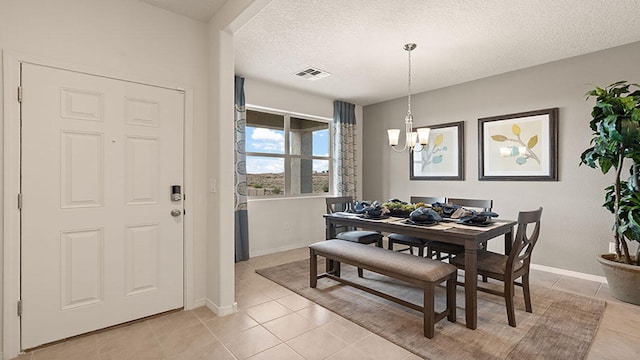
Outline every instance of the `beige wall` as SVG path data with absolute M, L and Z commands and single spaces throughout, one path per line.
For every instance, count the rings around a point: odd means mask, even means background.
M 629 45 L 551 63 L 412 96 L 412 111 L 417 126 L 458 121 L 465 121 L 465 181 L 409 181 L 408 154 L 395 154 L 386 144 L 386 128 L 399 128 L 406 113 L 406 97 L 364 107 L 364 138 L 369 139 L 364 145 L 364 198 L 383 200 L 393 197 L 408 199 L 411 195 L 489 198 L 494 200 L 495 210 L 502 218 L 515 219 L 519 210 L 533 209 L 544 206 L 542 234 L 532 259 L 535 264 L 596 275 L 602 275 L 596 260 L 597 254 L 607 252 L 611 234 L 612 216 L 601 207 L 604 197 L 603 189 L 612 180 L 612 174 L 604 176 L 598 171 L 578 165 L 581 152 L 589 146 L 590 132 L 588 125 L 593 100 L 585 101 L 584 93 L 591 89 L 588 84 L 607 85 L 619 80 L 640 81 L 640 42 Z M 478 181 L 478 118 L 542 109 L 559 107 L 559 182 L 536 182 Z M 499 247 L 497 242 L 490 247 Z

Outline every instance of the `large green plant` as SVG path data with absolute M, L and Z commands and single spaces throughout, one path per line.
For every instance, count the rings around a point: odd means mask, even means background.
M 640 247 L 634 259 L 630 256 L 628 241 L 635 241 L 640 242 L 640 183 L 638 178 L 640 170 L 640 86 L 636 84 L 631 84 L 621 80 L 604 88 L 597 87 L 586 93 L 587 99 L 595 96 L 596 102 L 591 114 L 590 128 L 594 131 L 590 147 L 581 154 L 581 164 L 585 164 L 592 168 L 600 168 L 604 175 L 612 169 L 616 170 L 614 184 L 605 188 L 606 193 L 604 207 L 614 214 L 614 229 L 616 254 L 618 261 L 640 265 Z M 628 166 L 629 176 L 626 180 L 622 179 L 623 170 Z

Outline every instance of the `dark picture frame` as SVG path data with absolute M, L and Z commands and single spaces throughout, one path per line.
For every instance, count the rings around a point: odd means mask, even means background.
M 503 115 L 478 119 L 478 172 L 479 180 L 534 181 L 558 181 L 558 108 L 546 109 Z
M 424 151 L 416 152 L 411 151 L 409 159 L 410 176 L 410 180 L 464 180 L 464 121 L 456 122 L 435 125 L 425 126 L 431 129 L 429 136 L 429 141 Z

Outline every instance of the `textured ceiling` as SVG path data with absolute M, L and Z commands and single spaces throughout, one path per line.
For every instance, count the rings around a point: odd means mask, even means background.
M 236 74 L 311 93 L 364 105 L 405 96 L 407 91 L 407 53 L 402 46 L 411 41 L 418 47 L 412 53 L 413 93 L 422 92 L 634 42 L 640 41 L 640 0 L 318 0 L 272 0 L 263 10 L 240 29 L 234 36 Z M 142 0 L 149 3 L 204 21 L 220 8 L 225 0 Z M 314 81 L 305 80 L 292 75 L 307 67 L 315 67 L 331 73 L 329 77 Z

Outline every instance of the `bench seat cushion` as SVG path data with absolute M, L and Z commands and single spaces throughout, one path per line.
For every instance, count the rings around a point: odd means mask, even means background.
M 331 258 L 331 255 L 340 257 L 345 263 L 355 262 L 365 265 L 370 265 L 373 272 L 396 274 L 428 282 L 436 282 L 448 276 L 458 269 L 453 265 L 438 261 L 408 254 L 395 252 L 381 248 L 373 247 L 335 239 L 313 243 L 309 246 L 319 255 Z

